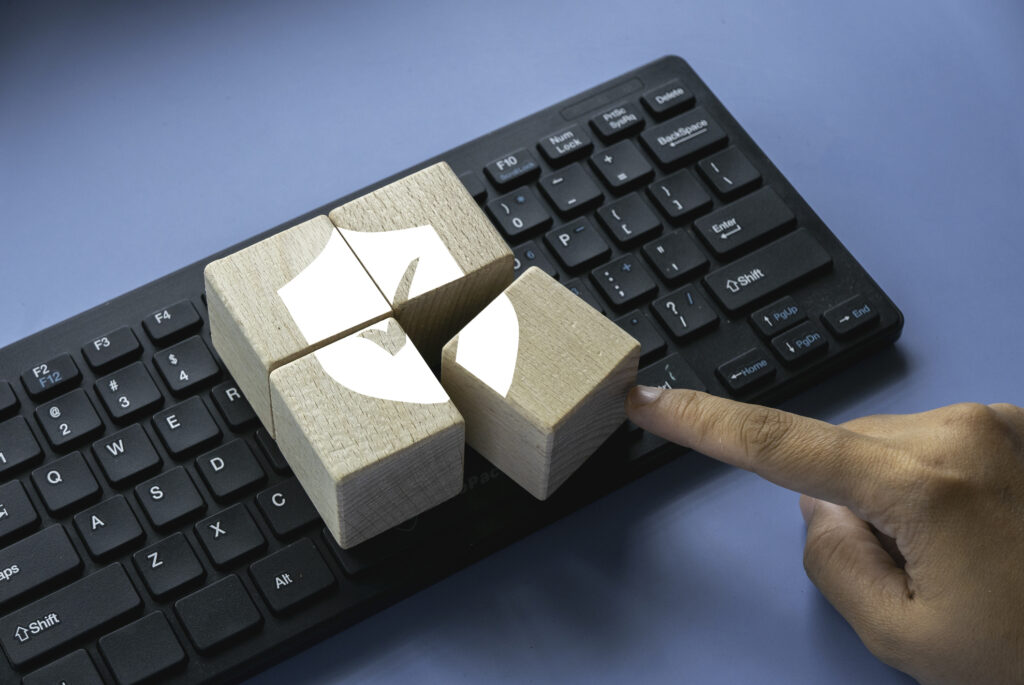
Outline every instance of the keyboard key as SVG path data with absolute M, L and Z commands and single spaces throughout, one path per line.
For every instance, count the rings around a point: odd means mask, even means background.
M 548 175 L 540 179 L 539 185 L 544 194 L 560 215 L 567 218 L 587 211 L 598 204 L 603 198 L 603 193 L 586 171 L 578 164 L 572 164 L 564 169 Z
M 635 193 L 631 193 L 621 198 L 603 206 L 597 210 L 597 215 L 601 222 L 616 241 L 621 245 L 628 245 L 654 235 L 661 230 L 662 226 L 660 219 L 644 200 Z
M 741 152 L 735 147 L 729 147 L 724 150 L 700 161 L 698 167 L 704 177 L 721 197 L 729 199 L 737 196 L 756 184 L 761 178 L 760 174 Z
M 795 222 L 795 216 L 778 195 L 768 186 L 694 221 L 694 225 L 698 233 L 711 250 L 717 255 L 726 256 L 765 240 Z
M 296 609 L 334 586 L 336 582 L 334 576 L 313 544 L 309 539 L 302 539 L 255 563 L 250 566 L 250 573 L 258 589 L 274 613 L 281 614 Z
M 258 631 L 264 620 L 236 575 L 230 575 L 176 602 L 175 609 L 196 649 L 202 653 L 210 653 L 243 636 Z
M 39 516 L 28 497 L 22 484 L 18 480 L 13 480 L 0 485 L 0 544 L 6 544 L 9 540 L 14 539 L 36 526 L 39 521 Z
M 582 299 L 603 315 L 605 311 L 603 304 L 583 283 L 580 279 L 574 279 L 565 284 L 566 288 Z
M 202 321 L 194 306 L 188 300 L 182 300 L 150 314 L 142 322 L 146 332 L 153 342 L 159 345 L 165 345 L 185 337 L 198 330 L 202 326 Z
M 748 306 L 772 296 L 802 279 L 829 267 L 832 262 L 831 256 L 810 234 L 806 229 L 801 228 L 732 263 L 709 273 L 704 279 L 706 286 L 728 312 L 734 313 Z
M 122 551 L 140 541 L 144 535 L 134 514 L 123 496 L 118 495 L 76 515 L 73 520 L 91 555 L 100 559 Z
M 21 685 L 104 685 L 102 678 L 96 670 L 95 666 L 85 650 L 79 649 L 25 676 Z
M 642 95 L 641 100 L 650 113 L 660 120 L 681 111 L 692 105 L 694 101 L 694 95 L 683 85 L 679 79 L 673 79 L 667 82 L 647 91 Z
M 590 125 L 605 142 L 613 142 L 642 129 L 645 123 L 642 114 L 637 106 L 628 102 L 606 110 L 591 118 Z
M 0 419 L 5 418 L 15 412 L 18 408 L 20 403 L 9 382 L 4 381 L 0 381 Z
M 42 458 L 42 449 L 30 429 L 26 420 L 21 417 L 16 417 L 0 424 L 0 476 L 6 476 L 7 473 L 34 463 Z
M 538 148 L 551 165 L 557 167 L 585 156 L 594 146 L 588 133 L 580 125 L 574 124 L 568 127 L 546 136 L 539 141 Z
M 193 337 L 158 353 L 154 357 L 154 361 L 161 375 L 175 395 L 182 396 L 210 383 L 219 375 L 219 367 L 206 345 L 199 337 Z
M 467 171 L 457 176 L 463 185 L 476 202 L 480 203 L 486 198 L 487 190 L 483 182 L 475 172 L 471 171 Z
M 694 176 L 689 170 L 683 170 L 654 183 L 648 187 L 648 193 L 671 223 L 678 225 L 684 223 L 693 216 L 703 212 L 711 207 L 712 201 L 710 197 Z
M 302 487 L 295 478 L 290 478 L 260 493 L 257 497 L 257 504 L 275 535 L 282 538 L 288 538 L 320 519 L 318 514 Z
M 653 176 L 654 170 L 640 151 L 632 141 L 626 140 L 594 153 L 590 158 L 591 165 L 599 175 L 606 186 L 616 194 L 621 194 L 645 182 Z
M 645 245 L 643 249 L 645 256 L 662 278 L 671 283 L 687 279 L 706 268 L 708 264 L 708 259 L 687 231 L 680 229 L 671 232 Z
M 161 460 L 145 431 L 138 425 L 133 425 L 121 431 L 95 442 L 92 447 L 97 461 L 108 480 L 115 486 L 121 486 L 150 474 L 159 468 Z
M 30 594 L 50 586 L 54 586 L 77 574 L 83 565 L 63 526 L 56 524 L 48 527 L 0 551 L 0 606 L 25 598 Z
M 196 534 L 215 565 L 221 568 L 228 566 L 263 549 L 266 542 L 252 518 L 242 504 L 236 504 L 221 511 L 214 515 L 195 524 Z
M 520 148 L 493 161 L 485 166 L 485 173 L 499 190 L 504 191 L 532 180 L 539 174 L 540 166 L 530 152 L 524 148 Z
M 136 495 L 154 527 L 161 529 L 166 529 L 174 526 L 201 513 L 206 506 L 187 472 L 180 466 L 163 473 L 135 487 Z
M 661 321 L 677 340 L 686 340 L 703 331 L 718 324 L 719 319 L 713 308 L 698 291 L 695 286 L 687 286 L 652 302 L 652 308 Z
M 173 457 L 181 459 L 201 451 L 219 440 L 221 436 L 221 432 L 203 403 L 198 397 L 193 397 L 156 414 L 153 418 L 154 426 L 164 444 Z
M 157 611 L 137 620 L 99 639 L 98 647 L 119 685 L 139 685 L 172 671 L 186 662 L 186 655 L 163 613 Z
M 513 264 L 515 277 L 517 277 L 526 271 L 530 267 L 535 266 L 541 269 L 557 280 L 559 277 L 559 272 L 548 258 L 537 246 L 532 240 L 518 247 L 513 250 L 514 261 Z
M 662 360 L 639 371 L 637 382 L 641 385 L 670 389 L 690 389 L 704 392 L 707 388 L 689 365 L 682 358 L 677 352 Z
M 99 486 L 82 456 L 79 452 L 74 452 L 66 456 L 39 467 L 32 472 L 31 477 L 44 503 L 49 511 L 57 516 L 78 508 L 98 499 L 101 493 Z
M 703 108 L 699 107 L 691 111 L 676 117 L 643 133 L 640 138 L 661 166 L 671 168 L 682 164 L 725 143 L 727 139 L 725 133 Z
M 568 269 L 578 269 L 594 263 L 606 257 L 611 252 L 606 241 L 588 219 L 583 218 L 555 229 L 545 235 L 546 241 L 561 263 Z
M 272 468 L 279 473 L 287 474 L 291 471 L 289 466 L 280 449 L 277 444 L 265 428 L 261 427 L 256 430 L 256 440 L 258 444 L 270 463 Z
M 211 397 L 225 421 L 233 430 L 238 431 L 248 427 L 256 422 L 257 417 L 250 404 L 242 394 L 235 382 L 231 380 L 217 385 L 211 392 Z
M 552 224 L 552 216 L 545 208 L 532 189 L 524 188 L 517 191 L 498 198 L 488 204 L 489 213 L 500 229 L 509 238 L 513 238 L 544 229 Z
M 38 421 L 51 445 L 56 449 L 67 448 L 87 440 L 103 430 L 102 422 L 82 389 L 76 389 L 52 401 L 37 408 L 35 413 Z
M 113 564 L 60 589 L 45 597 L 0 618 L 0 640 L 12 664 L 17 667 L 56 651 L 86 636 L 137 613 L 142 607 L 141 601 L 123 568 L 118 564 Z
M 826 352 L 828 347 L 828 342 L 823 332 L 817 324 L 809 320 L 792 329 L 772 339 L 771 344 L 786 365 L 793 365 L 807 361 Z
M 140 355 L 143 348 L 130 327 L 122 327 L 91 341 L 83 346 L 82 353 L 90 367 L 99 372 L 107 371 L 134 359 Z
M 857 295 L 828 310 L 822 315 L 822 319 L 830 331 L 838 338 L 849 338 L 863 331 L 877 323 L 879 316 L 876 307 L 861 295 Z
M 163 402 L 163 398 L 148 372 L 141 362 L 135 362 L 100 379 L 95 384 L 96 392 L 114 421 L 122 424 L 130 422 L 138 417 L 155 409 Z
M 265 480 L 265 475 L 248 444 L 244 440 L 235 439 L 197 459 L 197 469 L 213 494 L 219 501 L 234 497 L 251 489 Z
M 71 356 L 67 354 L 63 354 L 43 363 L 37 365 L 22 374 L 22 382 L 29 395 L 35 400 L 42 400 L 77 386 L 81 379 L 81 373 Z
M 776 365 L 769 355 L 761 349 L 754 348 L 720 365 L 716 370 L 719 377 L 729 390 L 734 394 L 738 394 L 770 381 L 776 375 Z
M 803 310 L 792 297 L 786 296 L 752 313 L 750 317 L 752 323 L 761 334 L 767 337 L 771 337 L 782 332 L 806 319 L 806 315 Z
M 625 316 L 618 319 L 614 322 L 634 338 L 641 343 L 641 363 L 645 362 L 664 352 L 666 345 L 665 340 L 650 321 L 639 310 L 634 310 Z
M 135 553 L 133 559 L 141 577 L 152 595 L 162 601 L 171 595 L 193 586 L 205 577 L 205 571 L 189 544 L 181 533 L 176 533 L 160 541 Z
M 651 295 L 657 287 L 654 281 L 646 270 L 636 257 L 632 255 L 625 255 L 591 271 L 591 278 L 607 299 L 616 307 L 625 308 Z

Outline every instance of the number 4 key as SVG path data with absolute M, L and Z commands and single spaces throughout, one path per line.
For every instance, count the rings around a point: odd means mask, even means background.
M 173 394 L 180 396 L 188 394 L 198 387 L 204 386 L 219 376 L 219 367 L 206 345 L 200 338 L 193 336 L 174 346 L 157 353 L 154 358 L 158 370 Z

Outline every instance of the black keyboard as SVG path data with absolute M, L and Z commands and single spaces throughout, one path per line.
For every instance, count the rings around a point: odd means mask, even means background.
M 664 463 L 681 452 L 627 423 L 548 502 L 537 501 L 470 450 L 462 495 L 347 552 L 333 544 L 285 461 L 220 363 L 210 341 L 203 290 L 204 264 L 409 173 L 410 169 L 0 350 L 0 442 L 0 682 L 51 683 L 222 682 L 242 679 L 371 614 Z M 773 404 L 898 338 L 903 323 L 899 311 L 683 60 L 668 56 L 419 165 L 448 161 L 512 247 L 518 271 L 540 266 L 642 342 L 641 384 L 692 388 Z

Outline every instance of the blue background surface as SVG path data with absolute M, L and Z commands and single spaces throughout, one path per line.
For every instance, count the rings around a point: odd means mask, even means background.
M 1024 4 L 1018 2 L 671 2 L 594 0 L 576 5 L 525 0 L 499 3 L 346 2 L 0 3 L 0 345 L 6 344 L 312 208 L 669 52 L 685 57 L 907 316 L 899 345 L 800 396 L 789 408 L 836 422 L 870 412 L 908 412 L 962 400 L 1023 402 L 1021 359 L 1024 239 Z M 908 679 L 875 661 L 803 575 L 803 528 L 794 494 L 690 455 L 265 673 L 253 682 L 656 682 L 903 683 Z

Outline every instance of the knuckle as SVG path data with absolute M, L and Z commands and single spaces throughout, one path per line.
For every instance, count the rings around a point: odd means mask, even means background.
M 774 451 L 786 438 L 789 434 L 792 426 L 792 422 L 788 414 L 759 406 L 753 406 L 740 419 L 739 431 L 746 454 L 752 458 Z
M 992 406 L 976 403 L 963 403 L 941 409 L 941 429 L 930 439 L 912 449 L 911 487 L 927 501 L 944 505 L 978 491 L 1003 486 L 1007 475 L 1007 465 L 1016 462 L 1022 451 L 1022 437 L 998 410 Z
M 1006 425 L 998 413 L 990 406 L 979 403 L 960 403 L 947 408 L 944 419 L 945 428 L 955 435 L 966 436 L 972 436 L 1005 431 Z
M 830 526 L 826 527 L 816 528 L 808 534 L 804 548 L 803 563 L 806 574 L 814 584 L 818 586 L 825 570 L 834 568 L 839 561 L 839 556 L 844 544 L 844 538 L 839 529 Z

